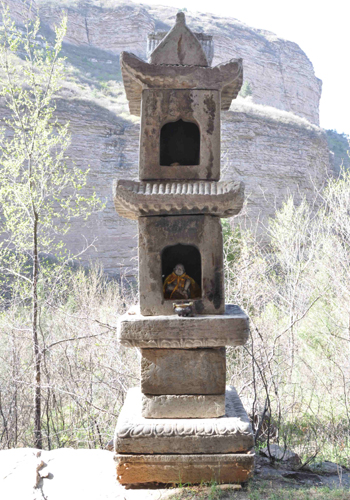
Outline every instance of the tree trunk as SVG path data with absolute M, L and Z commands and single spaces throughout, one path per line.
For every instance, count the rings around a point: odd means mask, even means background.
M 34 355 L 34 446 L 39 449 L 42 449 L 41 411 L 41 353 L 38 338 L 38 277 L 39 269 L 37 232 L 38 230 L 38 217 L 36 213 L 34 213 L 33 242 L 33 266 L 32 289 L 32 305 L 33 309 L 32 318 L 32 336 Z

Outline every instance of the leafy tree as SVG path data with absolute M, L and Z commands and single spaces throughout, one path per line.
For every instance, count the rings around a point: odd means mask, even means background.
M 241 91 L 240 89 L 239 95 L 244 98 L 249 97 L 247 96 L 252 96 L 252 89 L 250 84 L 249 81 L 245 81 L 242 86 Z
M 62 42 L 66 29 L 66 17 L 55 29 L 56 37 L 52 46 L 39 35 L 40 20 L 26 22 L 24 29 L 17 27 L 10 17 L 8 8 L 2 6 L 3 23 L 0 29 L 0 94 L 7 109 L 1 130 L 0 163 L 0 259 L 0 270 L 2 274 L 2 304 L 8 307 L 10 298 L 31 307 L 30 319 L 24 330 L 31 331 L 34 365 L 34 446 L 42 449 L 41 408 L 42 393 L 41 380 L 41 366 L 43 354 L 42 340 L 46 334 L 42 330 L 41 319 L 52 298 L 53 291 L 61 282 L 64 274 L 74 258 L 66 251 L 62 238 L 69 229 L 71 219 L 77 217 L 85 219 L 94 211 L 102 207 L 96 195 L 85 197 L 81 192 L 86 183 L 87 172 L 83 172 L 74 165 L 67 165 L 67 149 L 70 140 L 68 124 L 60 124 L 55 116 L 56 105 L 55 100 L 61 87 L 60 82 L 64 73 L 64 60 L 60 55 Z

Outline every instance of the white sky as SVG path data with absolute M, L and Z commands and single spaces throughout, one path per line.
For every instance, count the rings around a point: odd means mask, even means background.
M 313 64 L 316 76 L 321 79 L 323 83 L 320 107 L 320 123 L 323 128 L 336 130 L 340 133 L 350 134 L 350 0 L 296 0 L 288 2 L 281 0 L 242 0 L 238 2 L 219 0 L 145 0 L 149 4 L 168 5 L 193 11 L 208 12 L 221 16 L 228 16 L 239 20 L 252 27 L 268 30 L 280 37 L 297 43 L 306 54 Z

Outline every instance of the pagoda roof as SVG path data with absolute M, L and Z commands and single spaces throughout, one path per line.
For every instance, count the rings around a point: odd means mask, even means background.
M 115 208 L 119 215 L 126 218 L 133 219 L 144 216 L 179 215 L 210 214 L 224 218 L 236 215 L 241 211 L 244 199 L 244 184 L 239 181 L 210 182 L 206 181 L 144 181 L 116 180 L 113 187 Z
M 221 110 L 228 110 L 233 99 L 236 98 L 243 82 L 243 64 L 242 59 L 232 59 L 226 63 L 221 64 L 214 67 L 194 65 L 157 64 L 147 63 L 133 54 L 126 52 L 122 52 L 120 57 L 121 67 L 126 94 L 129 104 L 130 113 L 140 117 L 141 99 L 142 89 L 193 89 L 216 90 L 221 91 Z
M 198 39 L 186 25 L 185 19 L 185 15 L 182 11 L 176 14 L 176 22 L 172 29 L 171 29 L 152 53 L 150 57 L 150 63 L 158 65 L 162 64 L 181 65 L 185 65 L 208 66 L 208 62 L 206 56 Z

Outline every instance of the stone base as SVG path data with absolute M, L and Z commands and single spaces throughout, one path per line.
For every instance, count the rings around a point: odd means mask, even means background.
M 161 395 L 157 396 L 142 394 L 142 416 L 146 418 L 215 418 L 225 415 L 225 393 L 216 395 Z
M 233 387 L 227 387 L 225 403 L 225 416 L 214 418 L 144 418 L 141 414 L 141 395 L 140 388 L 129 389 L 125 403 L 119 417 L 114 438 L 114 449 L 121 454 L 135 454 L 139 455 L 156 454 L 176 454 L 180 455 L 215 454 L 228 454 L 245 453 L 252 449 L 254 445 L 253 433 L 250 422 L 237 393 Z
M 117 463 L 117 479 L 122 484 L 153 483 L 171 483 L 175 484 L 196 483 L 216 481 L 218 483 L 241 483 L 246 481 L 252 476 L 254 467 L 254 453 L 247 453 L 245 454 L 175 455 L 145 455 L 115 454 L 115 460 Z

